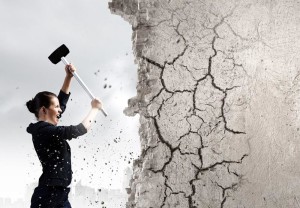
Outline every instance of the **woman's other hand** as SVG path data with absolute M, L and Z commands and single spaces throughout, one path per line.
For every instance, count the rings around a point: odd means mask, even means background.
M 87 130 L 89 130 L 91 127 L 91 125 L 95 119 L 95 118 L 99 111 L 102 107 L 102 104 L 100 100 L 96 98 L 91 101 L 91 107 L 92 107 L 88 114 L 82 122 L 82 123 Z
M 97 98 L 96 98 L 92 100 L 91 104 L 92 108 L 95 108 L 99 110 L 102 109 L 102 105 L 101 101 Z

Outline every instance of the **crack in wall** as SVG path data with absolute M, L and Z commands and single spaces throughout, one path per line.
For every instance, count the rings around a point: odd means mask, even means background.
M 152 123 L 149 128 L 153 128 L 158 140 L 155 146 L 142 146 L 143 150 L 139 160 L 144 167 L 135 167 L 138 172 L 132 183 L 132 197 L 126 206 L 130 207 L 147 207 L 152 202 L 154 207 L 166 207 L 173 203 L 168 198 L 180 197 L 179 208 L 181 203 L 193 208 L 204 202 L 197 196 L 202 194 L 201 187 L 207 183 L 210 191 L 219 193 L 221 188 L 222 197 L 217 199 L 207 197 L 208 203 L 217 204 L 222 208 L 225 204 L 227 197 L 226 192 L 231 189 L 237 188 L 238 183 L 234 183 L 230 186 L 223 186 L 214 181 L 208 182 L 205 178 L 214 174 L 215 169 L 221 169 L 227 165 L 226 173 L 239 179 L 240 175 L 234 172 L 229 171 L 229 164 L 241 164 L 243 160 L 248 154 L 242 154 L 239 160 L 225 158 L 223 148 L 217 149 L 219 144 L 207 139 L 211 137 L 222 135 L 220 142 L 227 144 L 237 136 L 241 137 L 247 133 L 230 127 L 226 117 L 225 106 L 228 93 L 239 85 L 222 88 L 217 85 L 215 77 L 212 72 L 213 63 L 219 51 L 216 47 L 216 42 L 220 37 L 217 30 L 233 12 L 233 9 L 229 14 L 221 18 L 212 28 L 205 27 L 213 32 L 213 36 L 205 35 L 199 39 L 211 38 L 210 47 L 205 50 L 214 52 L 206 58 L 207 68 L 199 67 L 190 67 L 184 63 L 193 47 L 189 46 L 188 40 L 180 30 L 182 22 L 180 18 L 172 27 L 178 39 L 176 43 L 180 43 L 181 38 L 185 44 L 180 52 L 173 56 L 174 52 L 163 61 L 154 58 L 150 51 L 145 46 L 150 43 L 149 39 L 157 40 L 158 33 L 156 29 L 169 21 L 169 19 L 162 20 L 155 24 L 147 22 L 137 23 L 133 30 L 137 34 L 141 31 L 148 31 L 148 36 L 146 35 L 147 42 L 134 39 L 136 58 L 139 64 L 139 86 L 138 95 L 130 103 L 129 107 L 135 110 L 128 115 L 139 113 L 144 122 Z M 162 193 L 161 197 L 155 201 L 149 196 L 149 192 L 137 190 L 138 184 L 146 184 L 144 176 L 160 174 L 160 184 L 158 190 Z M 156 152 L 160 144 L 165 145 L 168 150 L 163 164 L 156 159 L 161 158 L 162 152 Z M 180 84 L 183 80 L 180 76 L 189 76 L 191 83 L 187 84 L 187 88 L 183 88 Z M 144 85 L 155 70 L 157 75 L 153 84 L 149 83 Z M 175 174 L 178 165 L 187 171 L 180 176 Z M 170 9 L 173 23 L 177 17 L 173 9 Z M 200 68 L 207 71 L 205 74 L 197 74 Z M 173 78 L 170 71 L 178 72 L 177 77 Z M 234 66 L 239 66 L 243 68 L 243 64 L 237 65 L 233 56 Z M 154 151 L 159 157 L 153 157 Z M 151 92 L 155 85 L 155 93 Z M 156 161 L 158 165 L 150 165 Z M 203 174 L 209 174 L 203 178 Z M 186 4 L 185 8 L 191 6 Z M 233 157 L 238 158 L 238 154 Z M 151 161 L 149 166 L 147 161 Z

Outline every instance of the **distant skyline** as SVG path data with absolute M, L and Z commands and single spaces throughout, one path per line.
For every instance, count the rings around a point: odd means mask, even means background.
M 0 185 L 0 198 L 21 198 L 25 195 L 26 185 L 37 182 L 42 170 L 32 144 L 31 136 L 25 131 L 30 122 L 36 122 L 33 114 L 29 113 L 25 105 L 26 101 L 34 97 L 37 92 L 45 90 L 58 93 L 65 75 L 63 63 L 53 64 L 47 59 L 51 52 L 63 43 L 70 49 L 70 53 L 66 58 L 77 67 L 78 73 L 93 93 L 101 99 L 109 116 L 106 118 L 100 113 L 90 132 L 78 139 L 74 139 L 69 142 L 72 150 L 73 176 L 73 184 L 81 180 L 83 184 L 91 187 L 122 188 L 123 170 L 127 167 L 131 168 L 133 159 L 138 157 L 140 150 L 140 143 L 138 133 L 138 116 L 128 117 L 123 114 L 123 110 L 127 107 L 127 100 L 136 95 L 137 67 L 134 63 L 131 39 L 132 31 L 131 26 L 120 17 L 110 13 L 108 6 L 108 0 L 103 1 L 89 0 L 84 2 L 79 0 L 59 0 L 47 1 L 30 0 L 26 1 L 18 0 L 10 1 L 0 0 L 0 23 L 1 27 L 0 40 L 0 58 L 1 66 L 0 87 L 0 114 L 1 118 L 0 125 L 1 140 L 0 151 L 0 166 L 1 170 Z M 75 80 L 73 80 L 70 99 L 66 111 L 58 125 L 74 125 L 80 123 L 90 107 L 90 98 Z
M 98 189 L 94 189 L 88 186 L 83 186 L 80 180 L 72 189 L 72 190 L 69 194 L 70 203 L 77 207 L 85 207 L 96 208 L 100 206 L 98 205 L 107 206 L 108 208 L 119 207 L 125 207 L 128 195 L 120 189 L 108 189 L 100 187 Z M 28 208 L 30 205 L 30 200 L 31 194 L 38 183 L 33 183 L 28 185 L 26 189 L 26 195 L 25 199 L 21 199 L 21 198 L 13 200 L 9 198 L 0 198 L 0 208 Z

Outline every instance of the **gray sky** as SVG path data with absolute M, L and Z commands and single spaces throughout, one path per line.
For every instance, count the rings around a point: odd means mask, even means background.
M 1 65 L 0 88 L 0 105 L 1 127 L 0 164 L 1 170 L 0 185 L 0 197 L 18 198 L 23 196 L 27 184 L 37 182 L 41 172 L 41 168 L 33 147 L 30 135 L 26 133 L 26 126 L 35 120 L 33 114 L 29 113 L 25 105 L 26 101 L 34 97 L 37 92 L 45 90 L 58 93 L 65 75 L 63 63 L 53 65 L 48 59 L 49 54 L 64 42 L 70 50 L 67 59 L 75 65 L 79 74 L 93 93 L 102 100 L 109 116 L 105 119 L 102 113 L 98 115 L 97 120 L 92 130 L 86 135 L 77 140 L 69 141 L 72 149 L 73 179 L 77 181 L 81 180 L 83 184 L 96 188 L 122 188 L 123 172 L 126 167 L 133 165 L 127 161 L 131 158 L 136 158 L 139 153 L 138 124 L 138 116 L 132 117 L 126 117 L 123 113 L 124 108 L 127 107 L 127 100 L 136 95 L 137 67 L 133 61 L 131 38 L 131 26 L 120 17 L 111 14 L 108 8 L 108 0 L 54 0 L 50 1 L 28 0 L 0 0 L 0 61 Z M 72 85 L 71 98 L 59 125 L 79 124 L 90 108 L 90 99 L 74 78 Z

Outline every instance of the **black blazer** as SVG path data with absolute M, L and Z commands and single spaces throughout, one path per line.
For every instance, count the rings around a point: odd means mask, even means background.
M 28 133 L 32 134 L 32 140 L 38 157 L 41 163 L 43 170 L 43 172 L 39 179 L 39 186 L 62 186 L 66 187 L 70 184 L 72 179 L 71 156 L 71 150 L 69 145 L 67 141 L 82 135 L 86 133 L 87 131 L 82 123 L 75 126 L 56 126 L 50 123 L 42 121 L 38 121 L 37 123 L 32 123 L 28 126 L 27 131 Z M 63 113 L 70 95 L 60 91 L 58 97 L 62 111 Z

